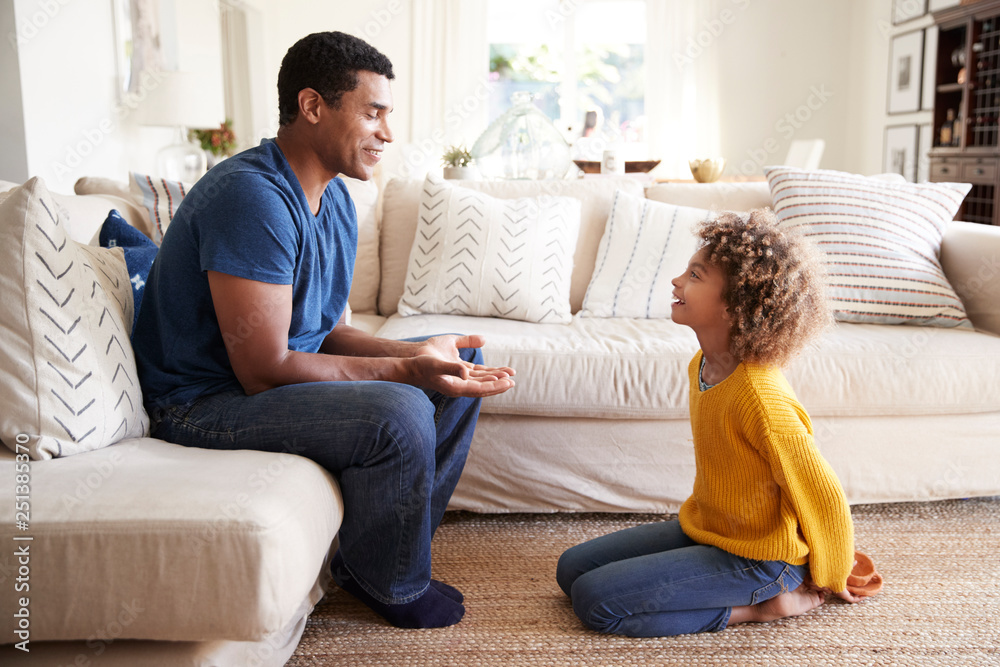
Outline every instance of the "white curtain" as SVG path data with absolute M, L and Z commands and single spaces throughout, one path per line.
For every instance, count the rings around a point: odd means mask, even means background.
M 440 168 L 440 157 L 445 147 L 454 144 L 472 145 L 487 125 L 488 78 L 489 60 L 486 26 L 486 3 L 467 0 L 412 0 L 412 43 L 409 142 L 401 147 L 401 164 L 391 167 L 399 175 L 421 178 L 427 171 Z
M 647 53 L 646 109 L 649 120 L 650 156 L 662 160 L 657 177 L 690 179 L 688 159 L 718 156 L 720 149 L 718 94 L 718 42 L 726 37 L 727 24 L 722 21 L 722 12 L 730 3 L 717 0 L 647 0 Z
M 262 137 L 273 137 L 276 133 L 277 112 L 270 113 L 265 85 L 274 86 L 264 74 L 263 48 L 251 48 L 251 44 L 263 44 L 263 22 L 260 12 L 241 0 L 224 0 L 219 3 L 222 38 L 222 58 L 225 111 L 226 117 L 231 119 L 239 150 L 257 145 Z

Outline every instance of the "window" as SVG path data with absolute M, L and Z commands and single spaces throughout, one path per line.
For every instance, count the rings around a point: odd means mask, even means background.
M 643 0 L 489 0 L 488 21 L 491 91 L 489 106 L 490 119 L 495 118 L 509 108 L 512 93 L 524 90 L 533 94 L 535 104 L 555 122 L 575 148 L 575 156 L 598 160 L 606 142 L 624 140 L 635 153 L 644 153 L 647 139 L 645 89 L 646 6 Z

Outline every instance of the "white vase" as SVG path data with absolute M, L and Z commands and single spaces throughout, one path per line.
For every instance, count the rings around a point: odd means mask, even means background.
M 443 169 L 443 175 L 445 179 L 458 180 L 478 180 L 479 176 L 479 173 L 476 167 L 472 166 L 459 167 L 445 166 Z

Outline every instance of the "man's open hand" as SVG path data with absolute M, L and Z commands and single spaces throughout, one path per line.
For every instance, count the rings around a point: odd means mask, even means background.
M 514 370 L 508 367 L 487 367 L 462 360 L 458 349 L 480 347 L 486 343 L 484 337 L 477 335 L 444 335 L 430 338 L 423 342 L 410 360 L 413 384 L 431 389 L 447 396 L 484 397 L 502 393 L 514 386 Z

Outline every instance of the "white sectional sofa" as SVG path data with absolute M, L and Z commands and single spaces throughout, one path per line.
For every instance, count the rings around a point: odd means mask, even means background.
M 694 467 L 687 409 L 687 365 L 698 346 L 691 331 L 668 320 L 576 318 L 566 326 L 447 315 L 399 316 L 395 311 L 416 226 L 421 182 L 391 181 L 385 189 L 381 217 L 378 315 L 363 318 L 376 334 L 392 338 L 448 331 L 485 334 L 488 363 L 513 367 L 518 372 L 516 389 L 486 401 L 464 474 L 453 498 L 453 507 L 481 512 L 600 511 L 675 511 L 690 493 Z M 944 239 L 941 258 L 946 272 L 980 331 L 911 326 L 840 323 L 791 365 L 785 373 L 812 417 L 819 447 L 837 471 L 851 503 L 906 501 L 1000 493 L 1000 337 L 1000 229 L 955 221 Z M 463 183 L 503 199 L 542 193 L 581 197 L 584 202 L 570 298 L 574 313 L 580 309 L 616 188 L 642 193 L 640 183 L 588 178 L 544 187 L 528 182 Z M 743 210 L 772 205 L 767 182 L 730 184 L 655 184 L 644 191 L 648 198 L 673 204 L 717 210 Z
M 295 648 L 309 612 L 322 594 L 328 552 L 343 513 L 336 482 L 319 467 L 294 455 L 188 449 L 147 438 L 132 438 L 99 450 L 31 464 L 32 536 L 30 566 L 31 654 L 16 651 L 13 584 L 20 567 L 10 548 L 0 551 L 2 663 L 117 665 L 282 664 Z M 687 415 L 687 366 L 698 345 L 691 331 L 667 320 L 573 317 L 569 324 L 543 324 L 485 317 L 427 314 L 404 317 L 397 312 L 417 223 L 422 181 L 389 181 L 380 192 L 371 184 L 349 183 L 359 211 L 359 250 L 351 303 L 353 325 L 390 339 L 446 332 L 485 334 L 487 363 L 516 368 L 516 389 L 485 401 L 470 456 L 450 507 L 480 512 L 675 511 L 692 489 L 694 466 Z M 978 330 L 840 323 L 787 369 L 787 376 L 813 418 L 819 447 L 838 473 L 852 504 L 1000 494 L 1000 229 L 955 222 L 945 236 L 940 260 Z M 582 218 L 574 258 L 569 300 L 575 314 L 581 307 L 616 190 L 688 207 L 745 210 L 771 204 L 767 183 L 644 185 L 629 178 L 592 178 L 562 182 L 475 182 L 462 184 L 500 198 L 556 194 L 581 199 Z M 90 242 L 109 208 L 119 208 L 137 227 L 149 226 L 140 209 L 126 211 L 127 188 L 110 195 L 58 196 L 74 240 Z M 0 503 L 0 542 L 14 544 L 14 497 L 6 483 Z M 1 449 L 0 477 L 14 478 L 14 453 Z M 79 184 L 84 193 L 101 184 Z

